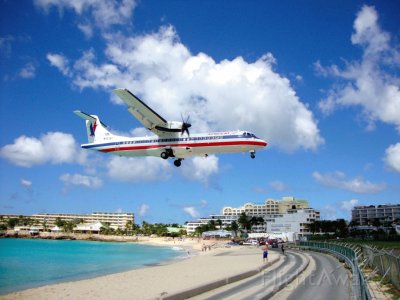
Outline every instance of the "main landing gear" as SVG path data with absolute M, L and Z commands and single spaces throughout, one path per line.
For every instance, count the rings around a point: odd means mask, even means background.
M 250 156 L 253 160 L 255 157 L 255 151 L 253 150 L 251 151 L 250 152 Z
M 164 159 L 168 159 L 170 157 L 174 157 L 174 155 L 171 149 L 166 149 L 165 151 L 161 152 L 160 157 Z
M 175 157 L 172 151 L 168 149 L 165 151 L 163 151 L 160 155 L 160 157 L 164 159 L 168 159 L 170 157 Z M 177 167 L 180 167 L 181 165 L 181 163 L 183 159 L 177 159 L 174 161 L 174 165 Z
M 181 163 L 182 159 L 177 159 L 174 161 L 174 165 L 177 167 L 180 167 L 181 165 Z

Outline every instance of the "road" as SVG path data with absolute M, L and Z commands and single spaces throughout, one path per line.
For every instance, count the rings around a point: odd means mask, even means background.
M 351 283 L 350 272 L 335 258 L 329 255 L 313 252 L 306 252 L 307 254 L 291 251 L 286 251 L 286 255 L 279 261 L 263 272 L 249 278 L 219 288 L 189 299 L 196 300 L 202 299 L 213 300 L 231 300 L 270 299 L 272 295 L 276 292 L 277 287 L 284 282 L 292 275 L 298 273 L 301 267 L 306 262 L 306 257 L 310 258 L 310 264 L 303 273 L 290 284 L 275 294 L 272 298 L 274 300 L 280 300 L 287 299 L 294 300 L 327 299 L 344 300 L 351 299 Z
M 280 261 L 264 271 L 254 276 L 219 288 L 189 299 L 197 299 L 218 300 L 222 299 L 226 300 L 231 299 L 263 299 L 266 295 L 271 293 L 277 285 L 285 280 L 291 274 L 297 273 L 300 268 L 305 261 L 304 255 L 295 252 L 287 251 L 285 256 Z
M 342 300 L 351 299 L 351 283 L 350 272 L 335 258 L 329 255 L 313 252 L 307 252 L 315 262 L 313 269 L 303 282 L 299 283 L 295 288 L 292 287 L 288 295 L 288 291 L 283 290 L 273 297 L 274 300 L 285 299 L 292 300 L 311 299 L 316 300 L 321 299 L 338 299 Z

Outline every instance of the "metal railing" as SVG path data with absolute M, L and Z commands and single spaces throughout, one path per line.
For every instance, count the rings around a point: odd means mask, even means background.
M 352 269 L 353 276 L 353 280 L 352 285 L 354 295 L 357 299 L 368 300 L 372 299 L 371 295 L 369 291 L 367 283 L 361 270 L 359 266 L 358 259 L 359 255 L 361 254 L 361 250 L 354 245 L 342 245 L 330 243 L 322 242 L 300 242 L 299 246 L 305 249 L 317 250 L 331 253 L 339 257 L 343 258 Z
M 365 265 L 370 267 L 373 271 L 371 274 L 378 273 L 382 276 L 380 283 L 385 280 L 389 281 L 391 283 L 398 289 L 400 289 L 400 256 L 398 256 L 393 253 L 383 249 L 379 249 L 366 245 L 362 245 L 362 249 Z

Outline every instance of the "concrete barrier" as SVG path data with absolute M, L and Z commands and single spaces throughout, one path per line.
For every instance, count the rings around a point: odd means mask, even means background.
M 279 261 L 281 258 L 279 255 L 279 257 L 266 264 L 256 268 L 256 269 L 251 270 L 224 278 L 222 279 L 211 282 L 177 292 L 172 294 L 166 295 L 161 295 L 157 299 L 168 300 L 180 300 L 190 298 L 226 285 L 255 275 Z

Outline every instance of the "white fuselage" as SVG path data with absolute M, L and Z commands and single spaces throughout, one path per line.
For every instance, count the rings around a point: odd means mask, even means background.
M 123 156 L 154 156 L 159 157 L 163 152 L 168 151 L 169 155 L 181 159 L 194 156 L 206 156 L 212 154 L 242 152 L 254 152 L 258 149 L 263 148 L 268 144 L 264 140 L 257 138 L 254 134 L 244 131 L 236 131 L 232 132 L 215 132 L 199 134 L 193 134 L 189 136 L 178 134 L 165 137 L 154 136 L 134 138 L 112 136 L 109 141 L 106 140 L 99 143 L 82 144 L 82 148 Z

